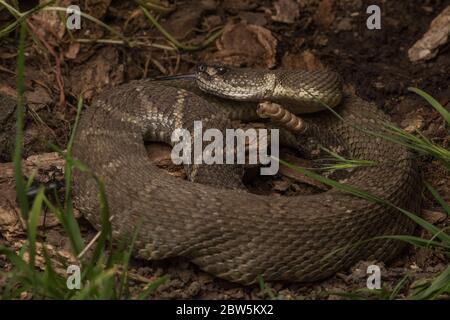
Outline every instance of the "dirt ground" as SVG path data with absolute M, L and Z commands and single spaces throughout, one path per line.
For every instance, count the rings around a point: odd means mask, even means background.
M 159 13 L 161 25 L 181 43 L 202 47 L 198 50 L 174 49 L 133 2 L 102 0 L 70 1 L 80 4 L 81 10 L 104 22 L 123 38 L 93 22 L 83 20 L 81 29 L 70 34 L 62 27 L 60 17 L 53 12 L 41 12 L 28 19 L 28 27 L 33 36 L 26 47 L 26 97 L 28 104 L 25 138 L 25 158 L 50 152 L 48 140 L 65 148 L 75 115 L 77 98 L 82 92 L 88 106 L 94 96 L 105 88 L 136 79 L 187 72 L 199 61 L 218 61 L 243 67 L 329 69 L 338 71 L 348 88 L 363 98 L 374 102 L 391 116 L 396 124 L 407 130 L 418 130 L 435 143 L 448 149 L 450 145 L 450 133 L 438 113 L 421 98 L 406 89 L 411 86 L 424 89 L 450 111 L 450 43 L 443 45 L 433 59 L 412 64 L 408 56 L 408 49 L 425 34 L 434 18 L 450 4 L 450 0 L 400 1 L 328 0 L 242 0 L 219 1 L 213 0 L 169 2 L 170 11 Z M 275 294 L 287 299 L 339 299 L 335 292 L 350 292 L 366 287 L 366 265 L 376 263 L 382 267 L 382 281 L 385 288 L 392 288 L 408 273 L 408 283 L 431 276 L 445 269 L 449 261 L 426 250 L 408 247 L 400 257 L 388 265 L 378 262 L 364 261 L 320 283 L 306 284 L 269 283 Z M 257 286 L 244 287 L 217 279 L 199 270 L 187 261 L 175 259 L 161 262 L 132 261 L 130 269 L 136 286 L 165 274 L 171 279 L 158 289 L 153 298 L 258 299 L 270 297 Z M 26 238 L 18 215 L 11 175 L 8 171 L 14 128 L 12 110 L 0 110 L 0 243 L 18 249 Z M 15 63 L 17 52 L 17 35 L 13 33 L 0 40 L 0 95 L 16 98 Z M 278 180 L 260 181 L 263 192 L 293 195 L 317 187 L 287 171 Z M 450 175 L 443 166 L 427 158 L 420 158 L 424 179 L 437 189 L 446 201 L 450 203 Z M 40 230 L 40 239 L 64 256 L 69 250 L 69 244 L 60 225 L 50 216 Z M 450 220 L 429 193 L 424 193 L 423 217 L 441 228 L 449 227 Z M 382 14 L 382 30 L 368 30 L 366 8 L 372 4 L 379 4 Z M 48 180 L 50 175 L 61 178 L 61 164 L 40 170 L 38 178 Z M 80 216 L 78 220 L 87 240 L 97 232 Z M 11 16 L 4 9 L 0 13 L 0 27 L 12 21 Z M 154 161 L 164 163 L 157 155 L 164 154 L 158 146 L 151 146 Z M 38 1 L 21 1 L 21 11 L 34 7 Z M 206 46 L 201 46 L 224 25 L 224 32 Z M 0 257 L 0 270 L 8 270 L 10 264 Z M 94 39 L 117 39 L 116 43 L 95 43 Z M 409 293 L 401 290 L 400 298 Z M 417 235 L 425 235 L 424 231 L 418 230 Z M 59 1 L 61 7 L 69 1 Z

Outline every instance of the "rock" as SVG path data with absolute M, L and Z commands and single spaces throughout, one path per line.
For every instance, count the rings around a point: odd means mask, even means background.
M 409 49 L 408 54 L 409 58 L 411 62 L 416 62 L 424 60 L 429 60 L 437 56 L 440 47 L 444 45 L 448 41 L 450 33 L 450 6 L 448 6 L 433 20 L 431 24 L 429 29 L 422 38 L 418 41 Z
M 337 31 L 348 31 L 352 30 L 352 19 L 347 17 L 345 18 L 344 18 L 337 23 L 336 28 Z
M 410 117 L 407 118 L 402 121 L 400 125 L 404 130 L 410 133 L 414 132 L 423 128 L 425 122 L 424 118 L 420 115 L 415 115 L 415 117 L 414 118 Z

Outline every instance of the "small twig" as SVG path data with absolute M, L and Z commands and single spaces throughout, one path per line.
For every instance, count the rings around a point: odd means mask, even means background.
M 160 63 L 156 60 L 150 57 L 150 61 L 158 68 L 161 73 L 167 75 L 167 69 Z
M 118 275 L 122 275 L 125 271 L 127 274 L 127 277 L 130 279 L 143 283 L 147 284 L 152 282 L 153 281 L 145 277 L 135 273 L 133 273 L 128 270 L 126 271 L 122 269 L 124 268 L 120 265 L 115 265 L 116 271 Z
M 98 239 L 100 237 L 101 233 L 101 231 L 98 231 L 96 235 L 93 238 L 83 249 L 78 255 L 77 258 L 78 260 L 82 258 L 86 253 L 93 245 Z M 109 218 L 109 222 L 112 222 L 114 215 L 113 215 Z
M 141 3 L 141 1 L 137 1 L 145 15 L 156 28 L 167 40 L 173 44 L 178 48 L 188 51 L 192 51 L 199 50 L 207 46 L 219 37 L 223 33 L 223 28 L 218 31 L 209 38 L 204 41 L 201 45 L 195 46 L 188 45 L 180 42 L 176 39 L 160 25 L 156 19 L 150 13 Z
M 20 24 L 32 14 L 36 12 L 53 3 L 56 0 L 51 0 L 47 2 L 40 4 L 33 8 L 23 13 L 17 12 L 19 15 L 14 22 L 7 26 L 1 30 L 0 31 L 0 38 L 16 29 Z M 2 0 L 0 0 L 0 4 L 3 4 L 5 7 L 5 2 Z
M 148 56 L 145 62 L 144 66 L 143 77 L 142 77 L 143 79 L 147 78 L 150 62 L 151 59 L 150 56 Z
M 22 16 L 22 13 L 20 12 L 12 6 L 6 2 L 2 0 L 0 0 L 0 4 L 1 4 L 16 18 L 18 18 Z
M 127 43 L 126 44 L 123 40 L 107 39 L 91 39 L 81 38 L 77 38 L 74 40 L 80 43 L 96 43 L 105 44 L 124 45 L 128 45 L 131 47 L 141 46 L 146 47 L 151 47 L 166 50 L 174 51 L 177 50 L 173 47 L 166 46 L 166 45 L 150 43 L 141 41 L 135 41 L 131 40 Z
M 15 72 L 4 67 L 0 65 L 0 71 L 2 71 L 10 74 L 15 75 Z
M 109 26 L 105 23 L 90 15 L 80 11 L 79 13 L 82 17 L 95 23 L 103 27 L 121 39 L 127 44 L 129 44 L 129 40 L 123 35 L 119 32 Z M 49 11 L 58 11 L 67 12 L 67 8 L 59 7 L 46 7 L 42 10 Z
M 173 71 L 174 74 L 177 74 L 179 70 L 181 59 L 181 55 L 179 54 L 177 54 L 176 58 L 176 62 L 175 67 Z
M 35 79 L 30 79 L 32 82 L 41 86 L 46 89 L 47 89 L 47 91 L 51 92 L 51 89 L 43 82 L 39 80 Z M 13 71 L 5 67 L 0 65 L 0 71 L 16 76 L 16 73 Z
M 166 13 L 169 13 L 175 10 L 176 9 L 175 6 L 169 7 L 165 7 L 154 3 L 150 1 L 145 2 L 141 1 L 140 4 L 148 9 L 154 10 Z
M 44 45 L 51 55 L 54 57 L 56 66 L 54 71 L 55 75 L 56 82 L 58 86 L 60 92 L 59 103 L 60 111 L 64 110 L 65 104 L 64 82 L 61 71 L 61 64 L 63 59 L 62 54 L 55 51 L 54 47 L 49 44 L 41 33 L 37 31 L 35 27 L 29 19 L 27 23 L 29 27 Z

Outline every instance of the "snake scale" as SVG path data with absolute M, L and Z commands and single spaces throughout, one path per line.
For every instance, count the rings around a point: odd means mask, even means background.
M 217 104 L 233 104 L 230 99 L 246 102 L 266 100 L 288 106 L 293 113 L 317 111 L 321 108 L 307 92 L 332 105 L 342 120 L 327 110 L 301 115 L 311 126 L 305 134 L 317 139 L 324 146 L 330 145 L 332 140 L 338 140 L 353 159 L 373 160 L 377 165 L 355 168 L 346 183 L 388 200 L 396 206 L 416 212 L 420 208 L 421 177 L 413 154 L 404 147 L 366 132 L 358 127 L 378 132 L 389 118 L 374 105 L 356 97 L 339 93 L 337 75 L 328 71 L 309 72 L 298 70 L 262 71 L 201 64 L 189 82 L 191 91 L 159 82 L 146 80 L 134 81 L 103 92 L 87 110 L 83 111 L 74 142 L 73 155 L 83 162 L 103 181 L 113 219 L 113 238 L 129 237 L 138 229 L 134 255 L 140 258 L 152 260 L 183 256 L 204 270 L 218 277 L 242 284 L 255 283 L 260 275 L 267 281 L 284 281 L 307 282 L 323 279 L 363 259 L 389 260 L 399 253 L 404 244 L 394 240 L 376 240 L 354 245 L 372 237 L 384 235 L 412 234 L 415 223 L 398 211 L 385 205 L 368 201 L 333 188 L 320 194 L 290 197 L 257 195 L 242 190 L 242 167 L 233 165 L 186 165 L 189 179 L 185 180 L 171 176 L 148 161 L 143 140 L 170 142 L 171 133 L 177 128 L 192 129 L 194 120 L 203 120 L 203 128 L 232 128 L 229 117 Z M 95 227 L 100 228 L 98 187 L 89 173 L 77 171 L 74 176 L 74 197 L 76 206 Z M 243 117 L 240 110 L 235 117 Z

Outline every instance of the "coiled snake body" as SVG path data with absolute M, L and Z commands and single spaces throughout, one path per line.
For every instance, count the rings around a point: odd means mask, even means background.
M 260 274 L 266 281 L 284 280 L 304 282 L 322 279 L 350 266 L 361 259 L 376 259 L 387 260 L 399 253 L 403 243 L 392 240 L 361 241 L 382 235 L 410 234 L 415 226 L 408 217 L 388 206 L 368 201 L 334 189 L 315 195 L 288 197 L 261 196 L 243 191 L 241 182 L 242 168 L 228 165 L 201 165 L 187 167 L 190 179 L 198 183 L 173 177 L 148 162 L 143 139 L 164 141 L 170 144 L 170 136 L 175 128 L 192 129 L 194 120 L 203 120 L 203 128 L 232 128 L 228 117 L 219 107 L 199 96 L 201 90 L 193 89 L 196 93 L 150 81 L 135 81 L 104 92 L 89 109 L 83 112 L 74 145 L 74 156 L 86 164 L 104 183 L 113 220 L 113 233 L 115 237 L 131 236 L 139 225 L 135 249 L 136 256 L 146 259 L 161 259 L 178 256 L 187 258 L 204 270 L 217 276 L 235 282 L 246 284 L 254 283 Z M 194 86 L 222 98 L 207 98 L 221 104 L 228 99 L 252 101 L 271 100 L 287 106 L 294 112 L 316 111 L 321 108 L 309 93 L 335 107 L 343 121 L 327 110 L 302 116 L 312 126 L 305 134 L 314 137 L 325 146 L 338 139 L 352 158 L 376 161 L 376 166 L 356 168 L 346 183 L 388 200 L 394 205 L 413 211 L 419 209 L 421 187 L 420 176 L 412 154 L 401 146 L 358 129 L 360 127 L 378 132 L 388 117 L 374 106 L 356 97 L 344 96 L 342 100 L 335 74 L 327 72 L 282 71 L 253 71 L 201 65 L 195 75 Z M 95 226 L 100 227 L 98 190 L 95 182 L 88 173 L 76 172 L 74 178 L 74 203 Z

